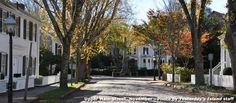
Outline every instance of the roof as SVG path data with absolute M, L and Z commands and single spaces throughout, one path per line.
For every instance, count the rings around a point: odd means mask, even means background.
M 14 3 L 8 2 L 4 0 L 0 0 L 0 4 L 2 4 L 11 9 L 19 11 L 25 15 L 30 17 L 38 21 L 39 22 L 41 21 L 37 18 L 33 16 L 24 10 L 16 7 L 16 5 Z

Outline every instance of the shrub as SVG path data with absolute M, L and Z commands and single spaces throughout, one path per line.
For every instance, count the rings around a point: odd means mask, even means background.
M 223 75 L 232 75 L 232 68 L 230 67 L 226 67 L 223 71 Z
M 183 82 L 187 82 L 191 81 L 191 74 L 194 74 L 194 69 L 191 69 L 183 67 L 176 67 L 175 70 L 175 74 L 180 74 L 181 78 L 182 83 Z M 168 73 L 172 74 L 173 73 L 172 70 L 172 66 L 168 64 L 162 64 L 161 67 L 161 71 L 162 69 L 163 73 L 166 73 L 164 74 Z
M 194 72 L 194 70 L 193 69 L 189 69 L 184 67 L 177 67 L 176 70 L 176 74 L 180 74 L 181 78 L 182 83 L 183 82 L 187 82 L 191 81 L 191 74 L 195 73 Z
M 171 73 L 171 65 L 164 63 L 163 65 L 162 63 L 160 67 L 164 74 L 169 73 Z

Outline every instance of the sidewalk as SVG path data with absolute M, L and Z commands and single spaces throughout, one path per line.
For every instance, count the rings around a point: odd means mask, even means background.
M 48 85 L 50 86 L 36 87 L 32 88 L 28 90 L 28 92 L 27 101 L 25 101 L 23 100 L 24 96 L 24 90 L 16 91 L 13 92 L 13 103 L 29 103 L 38 98 L 37 97 L 37 96 L 45 92 L 55 89 L 59 87 L 59 83 L 55 83 L 57 84 Z M 3 103 L 7 103 L 8 97 L 7 93 L 2 93 L 4 94 L 0 94 L 0 102 Z

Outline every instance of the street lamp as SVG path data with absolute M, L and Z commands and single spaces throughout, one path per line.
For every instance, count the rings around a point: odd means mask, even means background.
M 12 103 L 13 101 L 13 89 L 12 91 L 13 87 L 13 82 L 12 71 L 13 71 L 12 64 L 13 66 L 12 61 L 13 50 L 12 52 L 13 46 L 12 48 L 13 42 L 12 38 L 14 31 L 15 33 L 15 28 L 16 22 L 14 18 L 10 16 L 4 21 L 4 25 L 5 25 L 7 29 L 7 33 L 9 34 L 9 74 L 8 89 L 8 103 Z
M 212 65 L 213 57 L 213 53 L 209 53 L 208 55 L 208 59 L 210 62 L 209 76 L 210 80 L 209 78 L 209 84 L 211 87 L 212 83 L 212 73 L 213 75 L 212 70 Z

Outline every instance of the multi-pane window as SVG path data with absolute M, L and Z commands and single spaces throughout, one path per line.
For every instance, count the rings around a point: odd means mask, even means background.
M 8 59 L 8 55 L 4 53 L 0 53 L 0 74 L 1 74 L 5 76 L 7 75 L 7 67 L 8 61 L 7 63 Z
M 15 36 L 17 32 L 17 24 L 16 27 L 13 33 L 13 36 Z M 16 20 L 16 19 L 15 15 L 13 14 L 9 15 L 14 19 Z M 16 21 L 16 22 L 17 22 L 18 21 Z
M 27 35 L 27 23 L 26 19 L 24 19 L 23 28 L 23 38 L 26 39 Z
M 2 20 L 4 20 L 9 16 L 9 12 L 3 11 L 2 12 Z M 5 26 L 6 25 L 2 25 L 2 31 L 7 32 L 7 30 Z
M 16 36 L 19 37 L 20 37 L 21 29 L 20 30 L 21 24 L 21 18 L 20 17 L 16 17 Z
M 148 55 L 149 53 L 149 49 L 145 47 L 143 47 L 143 55 L 146 55 L 144 54 Z

